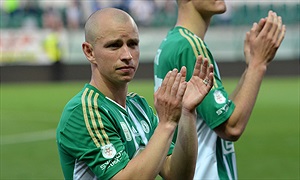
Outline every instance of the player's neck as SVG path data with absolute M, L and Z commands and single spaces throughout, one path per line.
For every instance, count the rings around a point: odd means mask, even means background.
M 203 40 L 204 40 L 206 32 L 210 24 L 210 22 L 211 18 L 207 18 L 205 19 L 201 16 L 198 14 L 186 14 L 185 12 L 181 13 L 179 11 L 179 13 L 176 25 L 174 26 L 181 26 L 188 29 Z
M 128 83 L 126 84 L 120 84 L 116 86 L 115 85 L 108 82 L 98 81 L 91 80 L 90 84 L 97 88 L 103 95 L 111 99 L 117 103 L 121 106 L 125 108 L 126 106 L 126 100 L 128 89 Z

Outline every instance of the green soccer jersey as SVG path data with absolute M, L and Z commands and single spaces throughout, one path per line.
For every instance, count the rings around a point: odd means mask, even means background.
M 228 98 L 228 95 L 223 86 L 217 65 L 213 58 L 213 57 L 205 43 L 198 37 L 187 29 L 180 27 L 175 27 L 169 31 L 166 38 L 162 42 L 157 52 L 154 62 L 155 90 L 157 90 L 168 71 L 175 69 L 173 68 L 181 69 L 182 66 L 186 66 L 187 70 L 187 80 L 189 80 L 192 76 L 196 59 L 200 55 L 209 59 L 209 62 L 214 65 L 214 86 L 202 102 L 197 108 L 197 121 L 198 147 L 198 156 L 196 170 L 194 178 L 197 179 L 237 179 L 235 155 L 233 143 L 219 138 L 213 129 L 227 120 L 232 113 L 235 107 L 234 103 Z M 173 140 L 175 142 L 176 134 Z
M 158 124 L 158 120 L 153 111 L 144 98 L 134 93 L 128 94 L 126 101 L 126 108 L 124 108 L 109 98 L 104 96 L 101 92 L 91 85 L 87 84 L 78 94 L 69 101 L 65 107 L 58 125 L 56 135 L 61 165 L 64 173 L 65 179 L 109 179 L 125 167 L 132 158 L 144 149 Z M 173 143 L 168 154 L 171 155 L 173 148 Z

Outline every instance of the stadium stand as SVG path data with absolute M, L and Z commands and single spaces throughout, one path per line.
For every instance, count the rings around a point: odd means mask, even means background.
M 151 3 L 141 3 L 147 1 L 140 1 L 128 0 L 107 2 L 106 4 L 99 1 L 83 1 L 75 0 L 55 5 L 43 4 L 42 1 L 32 1 L 26 0 L 22 1 L 18 0 L 5 0 L 1 2 L 1 7 L 0 11 L 1 17 L 1 28 L 5 29 L 10 28 L 21 28 L 29 19 L 39 28 L 43 28 L 43 15 L 47 14 L 51 9 L 55 9 L 56 13 L 61 19 L 65 27 L 67 27 L 68 19 L 68 12 L 72 6 L 71 3 L 75 1 L 75 7 L 71 8 L 81 15 L 88 14 L 84 11 L 90 12 L 103 7 L 117 7 L 125 10 L 137 20 L 139 26 L 159 27 L 170 26 L 174 24 L 176 19 L 176 6 L 175 1 L 168 0 L 162 1 L 157 0 L 149 1 Z M 229 4 L 231 9 L 230 19 L 227 23 L 234 26 L 247 25 L 259 20 L 262 17 L 266 16 L 266 12 L 271 9 L 272 9 L 282 16 L 286 24 L 292 24 L 299 23 L 300 19 L 299 13 L 300 11 L 300 3 L 296 1 L 282 1 L 278 2 L 272 1 L 262 1 L 265 3 L 257 2 L 240 1 L 242 2 L 232 2 Z M 140 9 L 149 14 L 150 18 L 143 19 L 150 22 L 139 21 L 140 12 L 135 9 Z M 216 26 L 222 24 L 223 25 L 221 15 L 215 17 L 212 24 Z M 83 17 L 78 19 L 81 29 L 86 16 L 82 16 Z M 88 11 L 82 5 L 90 3 Z
M 68 70 L 67 75 L 73 73 L 72 69 L 80 68 L 80 64 L 86 66 L 87 63 L 82 53 L 80 45 L 83 40 L 82 34 L 85 21 L 92 12 L 105 7 L 116 7 L 124 10 L 133 16 L 137 23 L 140 29 L 141 66 L 153 67 L 151 66 L 156 50 L 169 28 L 173 27 L 176 21 L 177 16 L 176 11 L 177 6 L 175 0 L 150 0 L 146 1 L 128 0 L 92 0 L 86 1 L 80 0 L 58 1 L 20 0 L 0 0 L 0 27 L 1 33 L 0 40 L 1 58 L 0 56 L 1 80 L 9 80 L 9 78 L 4 72 L 19 71 L 20 67 L 13 66 L 22 66 L 24 71 L 32 72 L 33 68 L 43 67 L 51 64 L 51 62 L 45 58 L 45 53 L 42 47 L 44 39 L 51 31 L 55 27 L 61 27 L 60 47 L 64 49 L 63 58 L 63 62 Z M 248 1 L 226 1 L 227 5 L 227 12 L 221 15 L 214 16 L 212 20 L 210 30 L 205 39 L 206 42 L 214 53 L 215 58 L 226 66 L 226 62 L 235 62 L 239 63 L 242 61 L 243 51 L 242 52 L 244 34 L 251 26 L 253 22 L 257 22 L 262 17 L 266 17 L 268 10 L 274 10 L 282 17 L 284 22 L 287 26 L 287 31 L 285 39 L 276 57 L 279 60 L 284 60 L 291 63 L 294 69 L 291 73 L 299 75 L 299 59 L 300 53 L 299 40 L 300 4 L 298 0 L 276 1 L 272 0 L 256 1 Z M 48 79 L 48 75 L 42 76 L 41 74 L 42 79 Z

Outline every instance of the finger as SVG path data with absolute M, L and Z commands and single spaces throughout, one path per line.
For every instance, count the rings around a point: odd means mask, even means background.
M 204 58 L 202 66 L 202 68 L 201 72 L 199 76 L 201 79 L 205 79 L 208 74 L 208 68 L 209 70 L 208 66 L 208 62 L 209 63 L 207 58 Z
M 266 20 L 267 19 L 263 18 L 257 23 L 256 22 L 252 25 L 256 27 L 253 29 L 253 32 L 255 36 L 256 38 L 262 30 L 266 22 Z
M 203 61 L 202 55 L 199 55 L 197 58 L 194 69 L 193 74 L 193 76 L 199 76 L 199 75 L 201 72 L 202 61 Z
M 273 11 L 269 11 L 268 16 L 266 19 L 266 22 L 258 36 L 265 36 L 269 33 L 272 28 L 273 24 Z
M 169 93 L 170 93 L 174 83 L 178 70 L 177 69 L 173 69 L 173 70 L 170 74 L 170 76 L 166 86 L 166 91 L 164 92 Z
M 278 30 L 275 35 L 275 37 L 278 37 L 276 45 L 276 47 L 279 47 L 281 43 L 284 38 L 286 30 L 285 24 L 284 26 L 282 23 L 282 18 L 279 16 L 278 18 L 279 26 Z
M 159 90 L 159 91 L 164 93 L 166 91 L 167 85 L 171 75 L 172 71 L 169 71 L 166 75 L 160 87 L 157 91 Z
M 257 32 L 258 32 L 256 35 L 257 37 L 259 33 L 259 31 L 260 33 L 263 28 L 266 22 L 266 18 L 262 18 L 262 20 L 261 18 L 258 24 Z
M 180 71 L 181 75 L 181 81 L 179 82 L 184 82 L 186 79 L 186 68 L 187 67 L 183 66 Z
M 250 52 L 250 32 L 248 32 L 245 34 L 244 45 L 244 51 L 245 55 L 249 54 Z
M 207 77 L 206 77 L 208 80 L 210 87 L 212 87 L 214 82 L 214 68 L 212 64 L 210 64 L 207 71 Z
M 210 64 L 207 71 L 207 74 L 213 73 L 214 72 L 214 68 L 213 64 Z
M 181 79 L 181 75 L 182 77 L 181 73 L 177 73 L 176 77 L 171 89 L 171 94 L 170 92 L 171 96 L 176 96 L 180 85 Z
M 187 87 L 187 82 L 182 82 L 179 87 L 177 94 L 177 96 L 179 99 L 179 101 L 181 101 L 184 95 L 185 91 Z
M 251 41 L 255 40 L 255 39 L 257 36 L 257 30 L 258 26 L 257 23 L 253 23 L 251 30 L 250 28 L 249 37 L 249 41 Z
M 248 65 L 250 61 L 250 55 L 251 57 L 250 50 L 250 32 L 247 32 L 245 37 L 244 44 L 244 53 L 246 65 Z
M 274 37 L 278 38 L 279 36 L 280 33 L 281 35 L 282 27 L 282 18 L 279 16 L 277 19 L 277 23 L 278 21 L 277 26 L 278 27 L 275 33 Z
M 274 36 L 276 32 L 278 29 L 278 18 L 276 13 L 274 11 L 272 14 L 272 21 L 273 19 L 272 23 L 272 27 L 270 31 L 270 35 L 273 36 Z
M 244 47 L 249 47 L 250 37 L 250 32 L 247 32 L 245 36 L 244 43 Z
M 208 77 L 209 81 L 209 86 L 212 87 L 213 87 L 214 81 L 214 73 L 212 72 L 210 72 Z M 213 68 L 212 67 L 212 69 L 213 69 Z
M 214 65 L 210 64 L 206 71 L 206 75 L 205 76 L 201 78 L 203 83 L 206 85 L 204 86 L 206 86 L 211 83 L 212 80 L 211 79 L 209 76 L 211 75 L 209 74 L 213 74 L 213 66 Z
M 180 71 L 181 77 L 180 84 L 177 94 L 177 98 L 178 96 L 180 101 L 181 101 L 185 92 L 187 86 L 186 77 L 186 68 L 187 67 L 183 66 Z
M 277 41 L 276 47 L 279 47 L 285 36 L 286 30 L 286 26 L 284 25 L 283 24 L 281 33 Z

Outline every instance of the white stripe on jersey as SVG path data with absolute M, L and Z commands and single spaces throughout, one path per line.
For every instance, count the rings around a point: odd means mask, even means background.
M 127 121 L 125 115 L 122 113 L 120 113 L 122 116 L 130 132 L 134 142 L 136 150 L 140 147 L 139 146 L 137 142 L 136 141 L 135 137 L 134 132 L 133 132 L 131 127 Z
M 148 141 L 144 132 L 144 131 L 141 126 L 140 122 L 138 122 L 138 121 L 129 108 L 127 108 L 129 115 L 133 121 L 137 128 L 138 132 L 139 133 L 141 137 L 143 142 L 144 142 L 145 146 L 147 145 Z
M 144 118 L 148 121 L 148 123 L 152 129 L 152 124 L 149 119 L 145 112 L 138 103 L 132 100 L 131 101 L 135 106 L 136 107 L 140 110 L 139 111 L 143 114 Z

